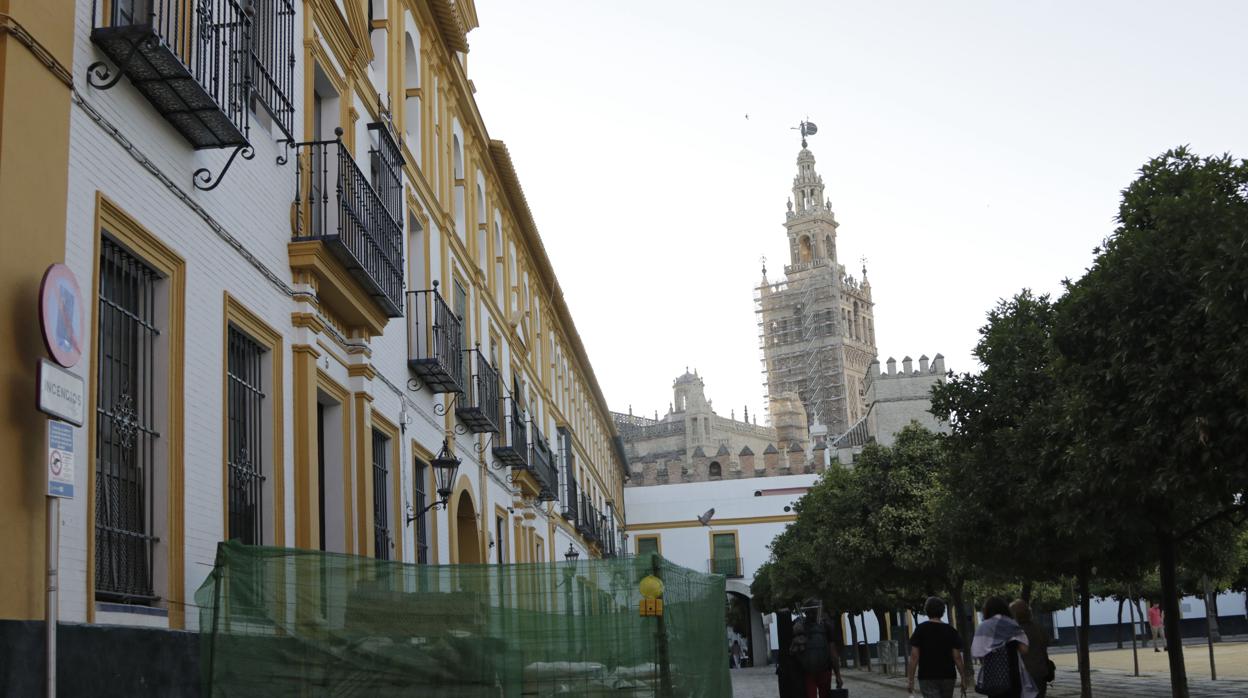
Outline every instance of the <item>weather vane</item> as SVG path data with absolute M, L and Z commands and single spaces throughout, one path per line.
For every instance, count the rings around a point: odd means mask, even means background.
M 801 144 L 803 148 L 807 147 L 806 137 L 817 134 L 817 125 L 807 120 L 803 120 L 799 125 L 799 127 L 792 127 L 792 130 L 799 130 L 802 137 Z

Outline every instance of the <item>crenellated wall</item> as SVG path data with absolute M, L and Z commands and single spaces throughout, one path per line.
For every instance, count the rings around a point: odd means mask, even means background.
M 867 433 L 881 445 L 892 446 L 895 434 L 912 421 L 934 431 L 943 432 L 947 429 L 930 411 L 930 396 L 932 387 L 943 380 L 946 374 L 944 356 L 938 353 L 930 362 L 926 354 L 919 357 L 917 369 L 910 356 L 903 357 L 899 371 L 895 358 L 889 357 L 882 372 L 878 359 L 871 364 L 867 379 L 867 402 L 870 407 L 867 418 Z

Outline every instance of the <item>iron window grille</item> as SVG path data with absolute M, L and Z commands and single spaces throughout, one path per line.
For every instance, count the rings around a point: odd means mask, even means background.
M 374 555 L 376 559 L 390 560 L 390 545 L 391 539 L 388 502 L 388 457 L 389 439 L 381 432 L 374 430 L 372 435 L 373 481 Z
M 263 544 L 263 490 L 265 479 L 262 466 L 263 442 L 263 411 L 265 395 L 262 389 L 262 360 L 266 349 L 232 325 L 228 329 L 227 397 L 228 450 L 228 537 L 252 545 Z
M 400 148 L 389 125 L 384 122 L 368 123 L 367 129 L 374 134 L 374 141 L 369 151 L 371 182 L 385 210 L 393 221 L 401 227 L 403 219 L 403 198 L 402 169 L 404 162 Z
M 400 317 L 403 312 L 402 238 L 400 225 L 390 214 L 342 141 L 339 127 L 336 140 L 314 141 L 298 144 L 295 231 L 294 240 L 322 240 L 344 266 L 368 292 L 388 317 Z
M 252 18 L 252 26 L 250 46 L 251 87 L 253 97 L 270 115 L 288 140 L 293 142 L 294 107 L 292 103 L 295 59 L 295 10 L 293 0 L 245 0 Z
M 548 442 L 537 425 L 531 425 L 528 465 L 530 469 L 536 477 L 540 488 L 538 501 L 551 501 L 558 498 L 558 477 L 554 462 L 553 455 Z
M 502 434 L 495 438 L 492 454 L 501 465 L 517 469 L 525 469 L 529 467 L 528 438 L 528 421 L 523 404 L 518 397 L 518 391 L 506 398 L 509 408 Z
M 158 273 L 108 238 L 102 239 L 99 284 L 95 476 L 96 594 L 99 599 L 144 604 L 157 600 L 153 585 L 154 529 L 153 467 L 156 442 L 160 437 L 155 424 L 155 389 L 157 384 L 155 347 L 159 331 L 156 312 Z
M 577 517 L 578 494 L 575 476 L 575 455 L 570 430 L 560 426 L 557 430 L 557 440 L 559 452 L 559 468 L 561 475 L 561 489 L 562 514 L 568 521 L 575 521 Z
M 414 458 L 413 478 L 414 482 L 413 505 L 414 511 L 419 512 L 415 520 L 416 561 L 420 564 L 429 564 L 429 548 L 426 503 L 426 487 L 429 465 L 419 458 Z

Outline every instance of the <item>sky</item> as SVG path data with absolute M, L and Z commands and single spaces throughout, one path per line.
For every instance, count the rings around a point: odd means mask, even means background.
M 745 406 L 763 422 L 763 387 L 753 295 L 765 256 L 770 280 L 780 279 L 789 254 L 783 224 L 801 139 L 793 128 L 806 117 L 819 127 L 809 144 L 838 221 L 838 260 L 858 276 L 865 257 L 873 293 L 879 358 L 943 354 L 955 372 L 976 370 L 972 350 L 989 308 L 1024 288 L 1058 295 L 1062 279 L 1082 276 L 1097 244 L 1112 232 L 1120 194 L 1144 161 L 1185 143 L 1198 153 L 1248 156 L 1248 64 L 1243 53 L 1248 2 L 780 2 L 664 0 L 476 0 L 481 26 L 469 35 L 468 71 L 490 136 L 505 141 L 599 383 L 612 409 L 650 416 L 667 412 L 674 377 L 696 368 L 719 415 L 740 417 Z

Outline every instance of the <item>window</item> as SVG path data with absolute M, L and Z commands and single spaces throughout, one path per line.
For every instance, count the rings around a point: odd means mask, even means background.
M 416 514 L 415 525 L 416 562 L 420 564 L 429 564 L 429 551 L 427 515 L 425 509 L 427 505 L 426 496 L 426 489 L 429 473 L 429 465 L 418 457 L 414 457 L 413 472 L 414 487 L 413 508 Z
M 370 183 L 391 219 L 398 225 L 403 221 L 403 192 L 402 175 L 403 159 L 400 149 L 388 124 L 383 122 L 374 122 L 367 125 L 370 141 L 369 157 L 370 175 Z
M 716 461 L 710 463 L 708 471 L 708 476 L 713 479 L 718 479 L 722 478 L 722 467 L 720 463 Z
M 570 431 L 565 427 L 557 427 L 557 441 L 559 454 L 560 488 L 560 499 L 562 506 L 562 511 L 568 519 L 575 520 L 578 493 L 575 472 L 576 467 L 574 450 Z
M 456 315 L 459 319 L 459 325 L 464 329 L 459 332 L 459 347 L 463 351 L 468 351 L 468 293 L 458 279 L 454 283 L 454 296 L 453 300 L 456 311 Z
M 156 315 L 158 273 L 107 238 L 102 238 L 99 280 L 95 478 L 96 574 L 95 587 L 98 598 L 134 603 L 149 603 L 156 600 L 153 579 L 155 533 L 154 458 L 160 437 L 155 424 L 156 388 L 161 382 L 155 371 L 157 338 L 160 332 Z
M 262 362 L 265 348 L 231 324 L 228 329 L 227 397 L 228 451 L 227 456 L 228 478 L 228 538 L 250 545 L 263 545 L 263 509 L 265 476 L 263 472 L 264 437 L 263 432 L 265 397 L 262 387 Z
M 650 535 L 648 536 L 639 536 L 636 540 L 636 551 L 639 556 L 653 554 L 661 554 L 660 539 L 658 535 Z
M 250 47 L 252 69 L 252 93 L 256 101 L 263 106 L 288 139 L 293 139 L 293 125 L 294 109 L 291 100 L 294 95 L 295 37 L 295 12 L 293 0 L 249 0 L 245 4 L 252 13 L 252 33 Z
M 372 436 L 373 484 L 374 557 L 383 560 L 390 560 L 390 546 L 391 542 L 388 501 L 388 452 L 390 439 L 378 430 L 373 430 Z
M 728 532 L 724 533 L 711 533 L 711 558 L 710 571 L 715 574 L 720 574 L 730 577 L 741 577 L 740 561 L 737 555 L 737 537 L 735 532 Z
M 505 518 L 501 515 L 496 515 L 495 520 L 495 538 L 496 562 L 501 565 L 506 563 L 505 536 Z

